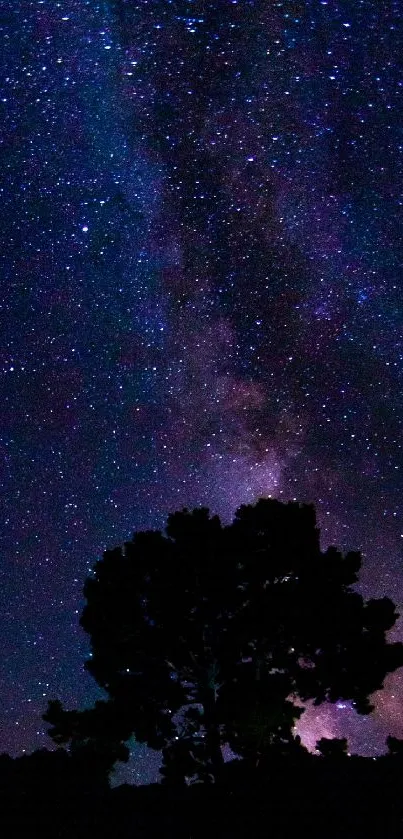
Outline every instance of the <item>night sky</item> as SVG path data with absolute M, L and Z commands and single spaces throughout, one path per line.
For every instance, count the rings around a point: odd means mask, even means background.
M 366 596 L 391 596 L 403 613 L 403 291 L 402 286 L 403 6 L 400 0 L 282 0 L 115 0 L 3 0 L 1 18 L 1 115 L 2 225 L 0 315 L 2 547 L 0 561 L 0 749 L 15 754 L 51 745 L 40 717 L 49 699 L 58 697 L 70 708 L 90 703 L 101 694 L 82 668 L 89 646 L 78 625 L 84 578 L 104 550 L 128 539 L 135 529 L 161 526 L 168 511 L 203 503 L 229 521 L 237 505 L 267 495 L 316 503 L 324 548 L 330 543 L 364 550 L 361 592 Z M 307 711 L 298 728 L 311 746 L 319 736 L 348 735 L 350 750 L 370 755 L 383 751 L 387 733 L 403 737 L 403 670 L 387 680 L 372 717 L 358 717 L 346 703 Z M 130 771 L 134 782 L 153 778 L 158 761 L 136 745 Z M 403 619 L 392 634 L 403 640 Z

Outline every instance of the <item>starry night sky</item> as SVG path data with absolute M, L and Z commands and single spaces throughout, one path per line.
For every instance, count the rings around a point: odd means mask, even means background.
M 167 511 L 204 503 L 228 521 L 238 504 L 266 495 L 316 502 L 323 543 L 364 550 L 361 592 L 366 596 L 391 596 L 403 613 L 403 408 L 402 181 L 403 7 L 400 0 L 282 0 L 109 0 L 4 0 L 1 19 L 1 114 L 2 224 L 0 315 L 2 547 L 0 561 L 0 749 L 15 754 L 50 745 L 41 716 L 49 698 L 59 697 L 70 708 L 90 703 L 100 694 L 83 667 L 89 644 L 78 626 L 84 578 L 105 547 L 121 543 L 137 528 L 162 526 Z M 310 745 L 320 736 L 349 735 L 350 750 L 372 755 L 383 749 L 387 733 L 403 737 L 403 676 L 400 670 L 388 682 L 372 718 L 359 717 L 346 705 L 308 710 L 298 727 Z M 159 762 L 135 745 L 131 779 L 150 780 Z M 392 636 L 403 639 L 402 620 Z

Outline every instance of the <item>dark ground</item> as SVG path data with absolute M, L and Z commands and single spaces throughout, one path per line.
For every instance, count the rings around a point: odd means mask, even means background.
M 191 839 L 247 837 L 285 837 L 299 835 L 329 839 L 371 836 L 386 839 L 403 836 L 403 763 L 401 758 L 382 757 L 375 760 L 353 756 L 333 760 L 307 755 L 297 760 L 278 759 L 256 772 L 238 762 L 227 764 L 222 782 L 211 786 L 199 785 L 176 787 L 157 785 L 134 787 L 126 785 L 110 789 L 106 780 L 88 766 L 78 766 L 61 750 L 55 753 L 42 752 L 14 760 L 6 756 L 0 757 L 0 828 L 2 835 L 71 839 L 113 837 L 117 839 L 142 839 L 146 837 L 174 837 L 178 839 Z

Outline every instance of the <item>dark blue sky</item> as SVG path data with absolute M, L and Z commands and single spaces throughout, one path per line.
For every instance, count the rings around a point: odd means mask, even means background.
M 186 505 L 207 504 L 228 520 L 238 504 L 266 494 L 316 502 L 324 543 L 364 549 L 363 591 L 367 595 L 388 595 L 403 607 L 402 432 L 403 315 L 402 292 L 402 11 L 401 2 L 265 2 L 258 0 L 105 2 L 22 0 L 2 4 L 2 157 L 1 404 L 2 496 L 0 710 L 1 749 L 17 753 L 48 743 L 40 717 L 48 698 L 60 697 L 69 707 L 93 700 L 97 690 L 83 673 L 86 642 L 78 627 L 83 579 L 104 548 L 123 541 L 134 529 L 161 524 L 167 511 Z M 380 748 L 388 732 L 402 736 L 400 673 L 390 679 L 372 720 L 358 719 L 348 708 L 309 710 L 300 726 L 310 742 L 321 734 L 349 733 L 351 747 L 370 753 Z M 148 777 L 143 758 L 135 771 Z

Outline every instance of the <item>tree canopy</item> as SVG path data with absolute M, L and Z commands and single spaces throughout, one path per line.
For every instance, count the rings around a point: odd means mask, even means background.
M 269 751 L 283 753 L 301 746 L 292 731 L 304 701 L 351 700 L 359 713 L 371 712 L 370 694 L 382 687 L 385 676 L 403 664 L 403 645 L 386 641 L 386 633 L 398 618 L 393 602 L 387 598 L 366 601 L 354 588 L 362 561 L 359 552 L 342 553 L 334 547 L 321 551 L 314 506 L 262 498 L 257 504 L 240 506 L 231 525 L 225 526 L 205 508 L 170 514 L 165 531 L 137 532 L 126 545 L 106 552 L 84 584 L 86 603 L 80 622 L 91 639 L 91 655 L 85 666 L 109 696 L 109 701 L 89 712 L 69 712 L 52 702 L 45 718 L 54 725 L 53 735 L 58 743 L 93 744 L 102 737 L 116 759 L 125 755 L 118 746 L 131 735 L 155 749 L 163 749 L 165 779 L 179 781 L 190 775 L 204 780 L 217 778 L 222 764 L 222 746 L 227 743 L 235 753 L 258 764 Z

